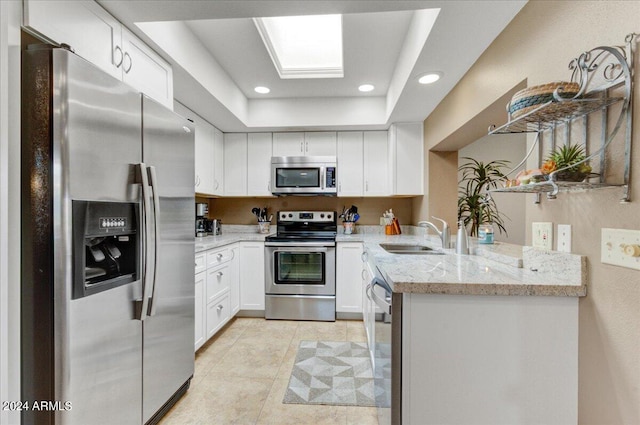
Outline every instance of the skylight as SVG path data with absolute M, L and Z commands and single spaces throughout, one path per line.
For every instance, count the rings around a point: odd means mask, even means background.
M 342 31 L 342 15 L 313 15 L 306 16 L 254 18 L 254 22 L 260 34 L 272 60 L 279 74 L 281 79 L 306 78 L 340 78 L 344 77 L 343 64 Z

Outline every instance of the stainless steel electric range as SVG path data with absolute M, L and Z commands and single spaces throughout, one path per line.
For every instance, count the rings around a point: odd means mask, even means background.
M 335 239 L 337 231 L 337 215 L 335 211 L 280 211 L 277 215 L 277 235 L 266 237 L 265 246 L 265 317 L 269 319 L 335 321 L 336 270 Z

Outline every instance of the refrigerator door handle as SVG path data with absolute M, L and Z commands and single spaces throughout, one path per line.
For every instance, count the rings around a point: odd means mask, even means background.
M 156 297 L 155 299 L 156 291 L 155 292 L 156 286 L 158 266 L 159 231 L 159 218 L 160 210 L 157 179 L 156 169 L 155 166 L 148 166 L 150 182 L 152 187 L 153 207 L 154 214 L 153 215 L 154 230 L 153 235 L 154 256 L 153 275 L 152 283 L 150 292 L 149 309 L 148 316 L 154 316 L 156 311 Z
M 140 227 L 143 229 L 143 255 L 144 267 L 142 281 L 142 299 L 136 301 L 136 319 L 143 321 L 147 315 L 148 309 L 149 292 L 151 288 L 150 276 L 151 274 L 149 257 L 150 249 L 148 225 L 151 221 L 150 208 L 148 204 L 151 190 L 149 183 L 146 164 L 142 163 L 138 163 L 142 190 L 142 205 L 143 215 L 142 220 L 144 224 Z

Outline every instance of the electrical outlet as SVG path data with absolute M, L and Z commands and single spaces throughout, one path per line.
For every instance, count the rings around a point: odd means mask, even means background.
M 571 252 L 571 225 L 565 224 L 558 224 L 557 229 L 557 251 L 564 252 Z
M 640 270 L 640 230 L 615 229 L 607 228 L 602 228 L 601 233 L 601 262 L 604 263 L 616 265 L 633 269 Z
M 532 243 L 533 247 L 549 250 L 553 249 L 553 222 L 532 222 Z

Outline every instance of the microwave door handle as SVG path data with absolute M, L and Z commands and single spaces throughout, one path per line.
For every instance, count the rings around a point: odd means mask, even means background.
M 150 266 L 151 268 L 149 257 L 150 252 L 149 233 L 148 224 L 151 222 L 149 201 L 150 193 L 150 188 L 148 178 L 146 165 L 143 163 L 138 163 L 142 192 L 142 208 L 143 212 L 142 219 L 143 259 L 142 294 L 142 299 L 136 301 L 136 320 L 144 321 L 148 311 L 149 292 L 151 288 L 150 275 L 151 275 Z
M 152 188 L 153 206 L 153 220 L 154 228 L 153 237 L 154 255 L 153 276 L 151 290 L 151 294 L 149 302 L 149 316 L 154 316 L 156 311 L 156 286 L 158 270 L 159 237 L 159 217 L 160 213 L 159 202 L 159 188 L 157 182 L 157 176 L 155 166 L 149 166 L 148 169 L 149 170 L 150 182 Z
M 324 190 L 326 185 L 326 167 L 322 166 L 324 167 L 321 167 L 321 176 L 322 174 L 321 181 L 321 190 Z

